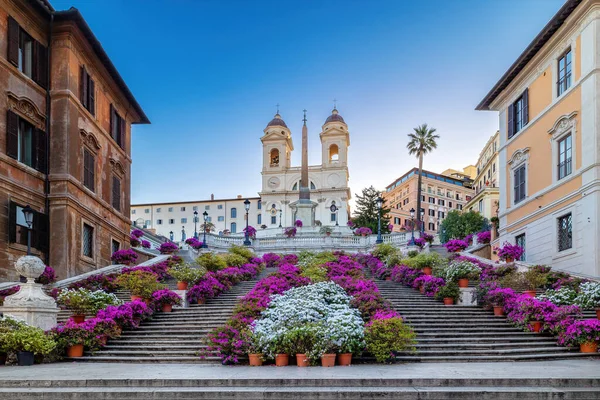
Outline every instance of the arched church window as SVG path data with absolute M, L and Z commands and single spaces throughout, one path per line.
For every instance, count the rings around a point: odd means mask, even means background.
M 292 189 L 293 191 L 298 190 L 298 182 L 297 182 L 293 185 Z
M 293 191 L 298 190 L 299 184 L 300 186 L 300 181 L 299 181 L 295 183 L 292 188 Z M 311 180 L 310 185 L 310 189 L 312 190 L 316 190 L 316 185 Z
M 312 190 L 316 190 L 316 186 L 315 185 L 311 180 L 310 185 L 310 189 Z
M 332 161 L 338 161 L 339 159 L 339 149 L 337 145 L 336 144 L 332 144 L 329 148 L 329 160 Z
M 272 149 L 270 153 L 270 166 L 279 166 L 279 150 L 277 149 Z

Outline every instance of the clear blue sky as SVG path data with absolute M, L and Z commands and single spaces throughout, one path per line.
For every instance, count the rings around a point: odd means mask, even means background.
M 475 163 L 482 146 L 498 128 L 497 113 L 473 111 L 477 104 L 553 15 L 565 0 L 422 0 L 332 1 L 120 0 L 52 0 L 55 9 L 79 8 L 153 124 L 133 127 L 132 203 L 207 199 L 213 192 L 216 197 L 253 196 L 261 189 L 261 144 L 259 139 L 279 102 L 282 116 L 290 128 L 297 147 L 292 162 L 299 165 L 302 109 L 308 109 L 309 163 L 320 164 L 319 130 L 332 108 L 334 98 L 338 98 L 338 109 L 348 124 L 351 137 L 349 154 L 350 184 L 353 194 L 370 185 L 382 189 L 417 163 L 406 151 L 407 133 L 423 122 L 435 127 L 441 137 L 437 151 L 425 159 L 425 168 L 438 172 Z

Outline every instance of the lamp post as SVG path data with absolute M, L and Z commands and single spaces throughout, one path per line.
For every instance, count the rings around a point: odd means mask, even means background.
M 195 226 L 194 234 L 194 238 L 197 239 L 198 239 L 197 225 L 198 217 L 198 210 L 194 211 L 194 228 Z
M 279 220 L 279 228 L 282 228 L 282 209 L 280 209 L 279 212 L 280 219 Z
M 31 255 L 31 233 L 33 221 L 34 210 L 28 205 L 22 209 L 23 214 L 28 227 L 27 236 L 27 255 Z
M 421 233 L 420 237 L 423 237 L 424 231 L 424 209 L 421 209 L 420 213 L 421 221 Z
M 378 211 L 378 230 L 376 244 L 379 244 L 384 243 L 383 242 L 381 234 L 381 213 L 384 200 L 380 195 L 376 200 L 376 204 Z
M 249 239 L 249 234 L 248 229 L 249 223 L 248 218 L 250 206 L 251 203 L 250 202 L 247 198 L 244 202 L 244 205 L 246 213 L 246 223 L 245 236 L 244 245 L 246 246 L 250 246 L 251 244 L 250 240 Z
M 170 236 L 170 241 L 173 241 L 174 239 L 174 235 L 173 231 L 171 231 L 169 232 Z
M 411 220 L 411 240 L 409 244 L 409 245 L 413 245 L 415 244 L 414 233 L 414 220 L 415 212 L 414 208 L 411 208 L 410 212 Z
M 204 211 L 202 215 L 203 215 L 204 225 L 203 241 L 202 248 L 208 248 L 206 241 L 206 223 L 208 219 L 208 215 L 207 211 Z

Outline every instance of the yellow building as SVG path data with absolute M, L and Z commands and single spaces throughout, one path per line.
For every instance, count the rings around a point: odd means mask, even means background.
M 600 103 L 600 0 L 567 0 L 561 8 L 478 105 L 477 110 L 493 110 L 499 112 L 499 128 L 500 243 L 507 241 L 524 245 L 526 262 L 549 264 L 557 268 L 596 276 L 600 275 L 600 121 L 598 115 Z
M 466 204 L 465 209 L 469 211 L 477 211 L 489 220 L 493 217 L 497 217 L 498 210 L 499 192 L 498 180 L 499 172 L 499 131 L 497 131 L 488 141 L 480 154 L 475 168 L 476 174 L 474 178 L 473 188 L 475 189 L 475 196 Z

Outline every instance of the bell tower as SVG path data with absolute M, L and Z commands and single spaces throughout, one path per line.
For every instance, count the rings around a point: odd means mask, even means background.
M 291 158 L 291 153 L 293 150 L 293 144 L 290 131 L 278 112 L 264 130 L 264 135 L 260 138 L 263 145 L 263 172 L 268 172 L 281 171 L 290 168 Z
M 350 144 L 348 127 L 343 118 L 335 107 L 334 108 L 331 115 L 326 120 L 323 126 L 320 134 L 320 138 L 322 145 L 322 162 L 323 168 L 347 168 L 347 164 L 348 148 Z

